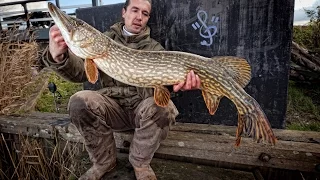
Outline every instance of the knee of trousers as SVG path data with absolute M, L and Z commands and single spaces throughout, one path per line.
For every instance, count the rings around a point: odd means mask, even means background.
M 99 102 L 101 102 L 102 98 L 100 94 L 94 91 L 84 90 L 85 91 L 80 91 L 71 96 L 69 100 L 68 107 L 68 111 L 72 122 L 75 123 L 74 121 L 78 121 L 86 118 L 82 118 L 80 117 L 85 117 L 87 116 L 94 111 L 95 113 L 99 113 L 98 108 L 99 110 Z
M 149 119 L 149 118 L 156 123 L 158 127 L 162 129 L 168 127 L 175 122 L 175 119 L 178 114 L 178 112 L 175 106 L 170 99 L 168 106 L 164 107 L 157 106 L 153 98 L 148 98 L 143 102 L 144 110 L 141 111 L 143 112 L 141 115 L 143 120 L 144 119 Z

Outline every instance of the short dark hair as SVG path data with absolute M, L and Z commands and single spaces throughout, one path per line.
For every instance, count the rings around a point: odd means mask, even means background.
M 127 10 L 127 8 L 130 4 L 131 0 L 126 0 L 123 8 L 126 10 Z M 150 0 L 145 0 L 147 1 L 151 4 L 149 5 L 152 5 L 152 1 Z

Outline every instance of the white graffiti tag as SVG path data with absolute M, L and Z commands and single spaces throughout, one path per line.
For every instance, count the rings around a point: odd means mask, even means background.
M 199 29 L 199 35 L 204 38 L 207 39 L 209 39 L 209 43 L 207 40 L 203 40 L 199 43 L 204 46 L 208 46 L 212 45 L 213 41 L 213 36 L 215 36 L 217 32 L 218 29 L 216 25 L 207 26 L 206 21 L 207 23 L 208 17 L 208 16 L 206 12 L 202 10 L 200 10 L 199 12 L 198 10 L 197 17 L 198 19 L 201 24 L 201 27 L 198 22 L 193 23 L 192 26 L 194 29 L 195 30 Z M 219 17 L 212 16 L 211 21 L 213 24 L 217 24 L 218 20 L 219 22 Z

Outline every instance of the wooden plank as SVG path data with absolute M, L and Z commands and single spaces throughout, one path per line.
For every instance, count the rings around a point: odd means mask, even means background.
M 24 20 L 9 20 L 7 21 L 1 21 L 2 24 L 15 24 L 27 22 Z M 51 18 L 37 18 L 33 19 L 29 19 L 30 22 L 36 22 L 49 21 L 53 21 L 53 19 Z
M 227 134 L 233 136 L 235 136 L 236 131 L 236 127 L 234 126 L 213 125 L 201 124 L 180 123 L 176 123 L 180 125 L 172 127 L 174 131 L 195 132 L 195 133 L 199 132 L 203 133 L 220 135 L 223 134 Z M 278 140 L 290 141 L 301 142 L 320 143 L 320 139 L 319 132 L 305 131 L 286 130 L 280 129 L 273 129 L 274 132 Z
M 179 159 L 185 161 L 196 162 L 202 162 L 211 161 L 209 164 L 216 165 L 216 163 L 221 163 L 228 164 L 229 167 L 241 167 L 241 169 L 246 169 L 250 170 L 256 167 L 265 167 L 304 171 L 309 172 L 315 172 L 315 167 L 318 162 L 319 164 L 320 154 L 320 145 L 311 143 L 293 142 L 278 141 L 276 146 L 272 147 L 268 145 L 253 143 L 250 138 L 245 138 L 240 147 L 235 149 L 234 146 L 234 137 L 201 134 L 175 131 L 171 131 L 168 137 L 161 145 L 157 153 L 158 156 L 163 157 L 170 157 L 175 160 Z M 123 142 L 131 142 L 132 136 L 131 134 L 119 133 L 115 135 L 117 142 L 117 147 L 122 148 L 127 148 Z M 263 154 L 269 157 L 270 161 L 263 162 L 260 157 Z
M 320 132 L 308 132 L 279 130 L 275 130 L 276 135 L 280 138 L 275 147 L 267 144 L 253 142 L 252 138 L 244 138 L 240 147 L 234 148 L 235 139 L 234 134 L 235 127 L 211 125 L 187 124 L 177 123 L 170 132 L 168 137 L 161 145 L 155 156 L 162 158 L 213 165 L 219 167 L 224 167 L 248 170 L 252 170 L 258 167 L 266 168 L 272 168 L 317 173 L 314 168 L 320 161 L 320 144 L 315 141 L 310 141 L 310 139 L 316 139 L 320 137 Z M 66 140 L 74 142 L 83 142 L 82 137 L 73 125 L 71 124 L 67 115 L 46 113 L 33 113 L 33 114 L 22 116 L 0 116 L 0 132 L 18 134 L 24 134 L 36 137 L 51 138 L 56 134 Z M 115 132 L 116 145 L 120 150 L 127 151 L 133 136 L 131 132 Z M 286 137 L 290 140 L 281 140 L 281 137 Z M 300 137 L 301 134 L 306 137 Z

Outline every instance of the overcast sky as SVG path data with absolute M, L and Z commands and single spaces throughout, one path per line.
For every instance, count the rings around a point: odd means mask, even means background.
M 309 19 L 305 13 L 305 9 L 314 9 L 318 6 L 320 6 L 320 0 L 295 0 L 295 5 L 294 20 L 294 24 L 297 25 L 305 24 L 305 23 L 309 22 Z

